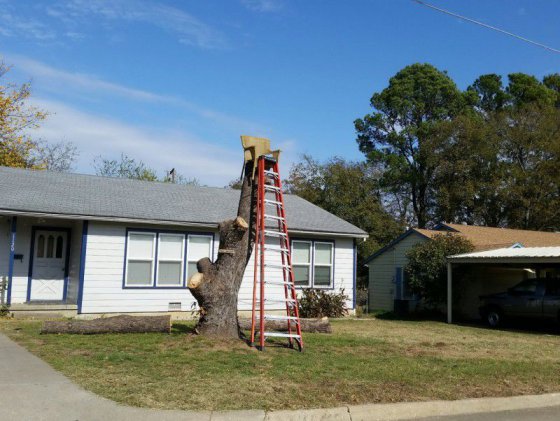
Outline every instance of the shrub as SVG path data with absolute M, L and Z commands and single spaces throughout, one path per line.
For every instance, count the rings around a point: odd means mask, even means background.
M 450 234 L 439 234 L 433 237 L 433 239 L 416 245 L 407 253 L 408 263 L 405 269 L 409 276 L 409 284 L 411 291 L 421 297 L 429 308 L 436 308 L 441 304 L 445 303 L 447 291 L 447 257 L 451 255 L 471 252 L 474 248 L 470 241 L 459 235 Z
M 348 299 L 343 289 L 336 293 L 313 289 L 303 289 L 302 294 L 298 301 L 299 305 L 300 316 L 306 318 L 332 317 L 333 318 L 342 317 L 348 313 L 346 306 L 346 302 Z

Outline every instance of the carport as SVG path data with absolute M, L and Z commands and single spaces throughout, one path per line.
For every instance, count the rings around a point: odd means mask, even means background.
M 520 247 L 516 248 L 505 248 L 462 254 L 447 257 L 447 319 L 448 323 L 453 323 L 453 269 L 460 265 L 468 265 L 471 267 L 498 267 L 506 269 L 515 269 L 536 275 L 533 277 L 545 277 L 556 274 L 560 272 L 560 247 Z

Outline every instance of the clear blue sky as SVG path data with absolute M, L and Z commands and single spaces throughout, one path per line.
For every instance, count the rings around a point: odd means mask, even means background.
M 286 166 L 304 152 L 322 160 L 335 154 L 350 159 L 362 159 L 355 142 L 353 120 L 368 113 L 371 94 L 384 88 L 392 75 L 407 64 L 427 61 L 448 72 L 462 89 L 483 73 L 527 72 L 539 76 L 560 71 L 560 56 L 501 34 L 432 11 L 407 0 L 302 1 L 276 0 L 210 0 L 206 1 L 94 0 L 0 0 L 0 52 L 5 62 L 15 65 L 11 75 L 19 80 L 33 79 L 35 103 L 54 113 L 37 133 L 44 139 L 73 141 L 81 151 L 77 171 L 92 172 L 91 161 L 96 154 L 115 158 L 121 152 L 139 158 L 160 171 L 172 167 L 209 185 L 223 185 L 239 173 L 241 162 L 239 134 L 265 135 L 286 151 Z M 560 49 L 560 0 L 434 0 L 430 2 Z

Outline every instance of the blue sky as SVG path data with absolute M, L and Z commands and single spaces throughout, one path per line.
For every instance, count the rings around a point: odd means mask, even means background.
M 482 73 L 528 72 L 539 77 L 560 70 L 560 55 L 425 8 L 409 0 L 293 0 L 194 0 L 172 1 L 128 0 L 0 0 L 0 54 L 5 62 L 14 65 L 11 78 L 33 81 L 35 103 L 53 113 L 36 135 L 51 141 L 73 141 L 81 151 L 76 171 L 92 172 L 92 159 L 98 155 L 116 157 L 122 152 L 141 159 L 161 172 L 174 166 L 185 176 L 198 178 L 205 184 L 221 186 L 239 174 L 241 163 L 239 134 L 264 135 L 285 151 L 284 174 L 303 152 L 323 160 L 335 154 L 349 159 L 362 159 L 355 142 L 353 120 L 368 113 L 371 94 L 386 87 L 389 78 L 406 65 L 416 62 L 429 62 L 446 71 L 463 89 Z M 431 0 L 435 4 L 560 49 L 560 0 Z

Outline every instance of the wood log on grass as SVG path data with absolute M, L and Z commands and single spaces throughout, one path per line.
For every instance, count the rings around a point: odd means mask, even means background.
M 170 333 L 171 327 L 171 315 L 155 316 L 138 316 L 121 315 L 111 317 L 88 320 L 44 321 L 40 334 L 95 334 L 118 333 Z
M 302 332 L 317 333 L 332 333 L 332 328 L 328 317 L 314 319 L 300 319 Z M 281 331 L 287 331 L 287 322 L 279 320 L 269 320 L 265 322 L 266 330 Z M 247 330 L 251 329 L 251 319 L 245 318 L 243 319 L 239 319 L 239 325 L 242 330 Z M 261 325 L 257 320 L 257 326 Z

